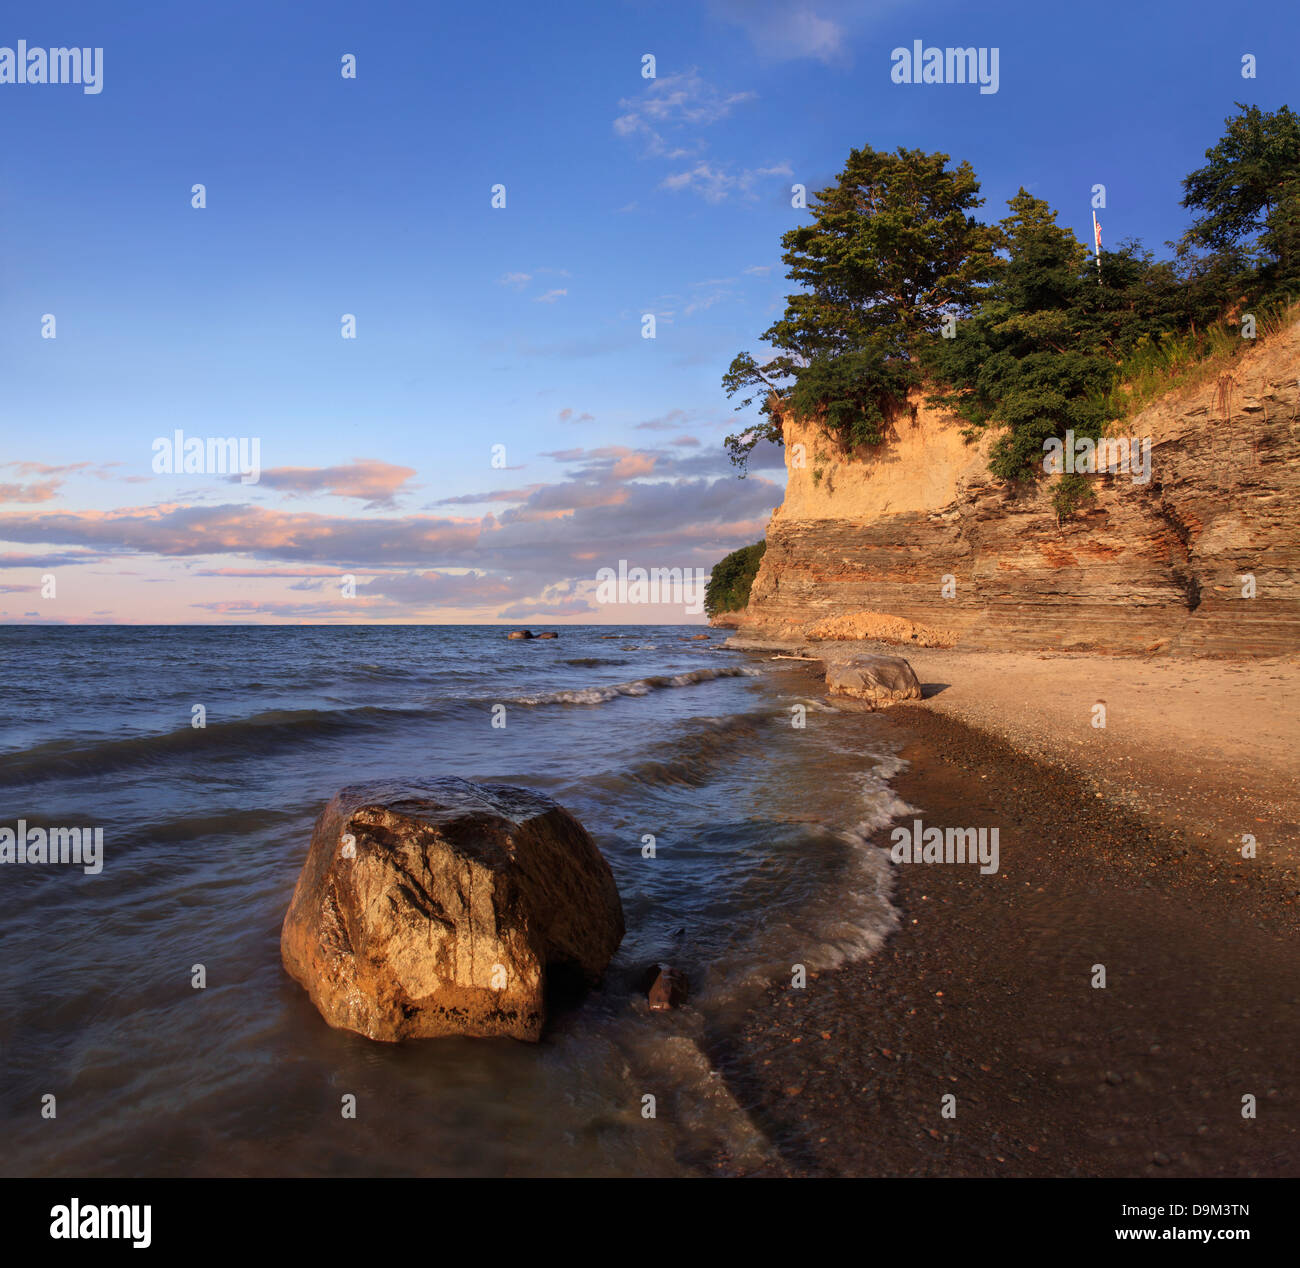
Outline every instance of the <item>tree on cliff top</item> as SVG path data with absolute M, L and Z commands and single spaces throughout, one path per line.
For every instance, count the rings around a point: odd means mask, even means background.
M 1205 151 L 1207 165 L 1190 173 L 1184 180 L 1183 207 L 1200 212 L 1180 243 L 1180 252 L 1186 256 L 1199 247 L 1210 252 L 1213 259 L 1231 264 L 1236 284 L 1260 297 L 1300 286 L 1300 116 L 1284 105 L 1272 113 L 1236 102 L 1239 113 L 1225 119 L 1225 133 L 1213 147 Z
M 980 427 L 996 421 L 1007 426 L 991 453 L 990 469 L 1002 479 L 1027 478 L 1042 461 L 1044 440 L 1072 428 L 1079 436 L 1099 437 L 1105 418 L 1096 401 L 1110 382 L 1113 367 L 1086 312 L 1099 285 L 1089 269 L 1087 251 L 1070 229 L 1059 226 L 1051 206 L 1022 189 L 1008 203 L 1011 213 L 999 226 L 1008 257 L 997 262 L 994 278 L 978 311 L 958 326 L 954 338 L 932 340 L 925 359 L 937 379 L 952 389 L 940 389 L 932 399 Z
M 900 149 L 892 153 L 853 149 L 836 183 L 812 195 L 811 221 L 782 235 L 787 278 L 805 289 L 788 297 L 784 316 L 760 336 L 776 353 L 761 366 L 748 351 L 736 356 L 722 382 L 729 397 L 745 392 L 737 410 L 760 400 L 761 421 L 726 439 L 730 457 L 740 467 L 760 439 L 781 440 L 779 413 L 785 409 L 819 420 L 828 433 L 848 445 L 879 442 L 888 412 L 902 403 L 919 378 L 914 355 L 924 333 L 937 329 L 946 313 L 962 314 L 971 307 L 993 264 L 997 233 L 970 214 L 983 203 L 972 167 L 965 162 L 949 170 L 947 154 Z
M 1129 241 L 1103 254 L 1101 274 L 1071 229 L 1057 225 L 1054 209 L 1022 188 L 1008 203 L 1011 214 L 998 225 L 1005 249 L 978 309 L 947 338 L 929 339 L 922 352 L 937 387 L 930 399 L 978 426 L 1005 426 L 990 452 L 990 470 L 1002 480 L 1029 480 L 1042 471 L 1045 441 L 1072 431 L 1076 437 L 1100 438 L 1108 420 L 1107 393 L 1115 379 L 1119 362 L 1138 345 L 1176 331 L 1186 319 L 1185 298 L 1173 269 Z

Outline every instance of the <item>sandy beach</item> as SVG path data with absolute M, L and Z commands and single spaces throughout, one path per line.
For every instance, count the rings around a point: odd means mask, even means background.
M 999 826 L 1001 867 L 989 877 L 970 866 L 914 865 L 895 868 L 903 926 L 878 955 L 815 978 L 804 991 L 775 987 L 751 1013 L 740 1037 L 713 1052 L 737 1096 L 780 1146 L 785 1164 L 796 1174 L 901 1175 L 1293 1175 L 1300 1167 L 1300 1104 L 1291 1085 L 1300 1010 L 1296 787 L 1288 768 L 1297 728 L 1295 661 L 1222 662 L 916 650 L 906 652 L 926 689 L 925 702 L 892 710 L 910 767 L 894 785 L 929 824 Z M 1107 703 L 1107 728 L 1092 728 L 1093 705 Z M 1255 860 L 1239 853 L 1246 832 L 1258 840 Z M 941 1097 L 954 1094 L 956 1117 L 941 1116 Z M 1097 963 L 1107 968 L 1104 990 L 1092 985 Z M 1256 1118 L 1243 1117 L 1244 1096 L 1254 1096 Z

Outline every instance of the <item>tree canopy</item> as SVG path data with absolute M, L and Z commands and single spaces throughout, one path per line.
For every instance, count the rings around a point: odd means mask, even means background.
M 787 231 L 781 239 L 787 278 L 801 288 L 788 297 L 784 315 L 760 336 L 774 351 L 766 361 L 741 351 L 722 379 L 740 411 L 758 402 L 760 417 L 725 441 L 740 468 L 759 439 L 782 440 L 780 418 L 787 410 L 817 423 L 845 449 L 881 441 L 889 420 L 919 386 L 974 427 L 1004 428 L 991 450 L 990 469 L 1004 480 L 1027 480 L 1040 471 L 1044 442 L 1072 430 L 1077 438 L 1103 435 L 1115 383 L 1128 359 L 1171 338 L 1223 325 L 1247 303 L 1265 305 L 1300 295 L 1300 118 L 1285 106 L 1271 113 L 1240 105 L 1202 167 L 1185 178 L 1183 206 L 1196 213 L 1172 260 L 1157 260 L 1136 241 L 1124 241 L 1097 260 L 1045 202 L 1022 189 L 1008 202 L 1009 215 L 993 225 L 979 222 L 973 213 L 984 203 L 971 165 L 917 150 L 854 149 L 835 183 L 811 197 L 810 222 Z
M 730 453 L 740 466 L 758 439 L 781 440 L 776 406 L 823 419 L 824 426 L 850 444 L 877 442 L 890 407 L 918 382 L 915 352 L 919 338 L 937 327 L 945 312 L 967 310 L 994 263 L 995 233 L 971 214 L 983 203 L 973 171 L 967 162 L 950 169 L 948 155 L 901 149 L 891 154 L 866 147 L 853 150 L 835 184 L 813 194 L 809 207 L 813 222 L 787 231 L 782 239 L 788 279 L 804 289 L 788 297 L 785 315 L 760 336 L 776 353 L 762 365 L 747 351 L 736 355 L 722 382 L 729 396 L 743 395 L 738 410 L 759 401 L 762 421 L 726 439 Z

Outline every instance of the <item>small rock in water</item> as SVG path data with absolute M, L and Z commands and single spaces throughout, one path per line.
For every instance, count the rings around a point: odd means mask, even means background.
M 539 640 L 558 639 L 558 634 L 554 632 L 543 632 L 532 636 Z
M 525 629 L 521 630 L 511 631 L 506 637 L 511 640 L 528 639 L 532 639 L 534 636 L 530 630 Z
M 668 1011 L 685 1003 L 688 997 L 688 979 L 683 972 L 670 966 L 658 965 L 649 970 L 646 976 L 651 979 L 647 990 L 647 994 L 651 1011 Z

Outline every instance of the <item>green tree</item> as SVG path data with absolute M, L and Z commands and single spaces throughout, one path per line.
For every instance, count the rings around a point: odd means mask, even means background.
M 704 604 L 705 612 L 710 616 L 743 609 L 747 606 L 753 582 L 765 550 L 765 540 L 737 550 L 724 557 L 713 569 L 705 591 Z
M 1199 249 L 1233 265 L 1228 271 L 1237 285 L 1257 294 L 1275 293 L 1289 285 L 1294 286 L 1300 270 L 1300 117 L 1284 105 L 1272 113 L 1236 102 L 1239 114 L 1225 118 L 1225 134 L 1204 154 L 1208 162 L 1184 178 L 1182 206 L 1199 213 L 1180 244 L 1185 255 Z M 1224 307 L 1236 296 L 1224 295 Z
M 945 314 L 967 312 L 994 263 L 995 232 L 971 214 L 982 202 L 974 173 L 968 162 L 949 169 L 947 154 L 902 149 L 892 153 L 853 149 L 835 184 L 813 194 L 809 209 L 813 222 L 789 230 L 782 238 L 787 279 L 804 288 L 787 298 L 786 313 L 761 336 L 775 354 L 762 365 L 747 351 L 736 356 L 722 381 L 729 397 L 744 394 L 737 410 L 759 401 L 761 420 L 726 439 L 731 457 L 740 467 L 759 439 L 781 440 L 780 413 L 787 409 L 819 421 L 828 434 L 848 446 L 879 441 L 889 413 L 901 405 L 918 379 L 915 357 L 921 337 L 938 327 Z
M 1070 230 L 1056 224 L 1056 212 L 1022 188 L 1008 203 L 1011 213 L 997 228 L 1006 252 L 978 310 L 958 325 L 954 338 L 932 340 L 927 346 L 927 367 L 939 384 L 931 398 L 980 428 L 996 422 L 1006 428 L 992 448 L 989 467 L 998 477 L 1009 480 L 1030 480 L 1042 467 L 1044 441 L 1072 429 L 1077 436 L 1099 437 L 1105 421 L 1100 399 L 1114 375 L 1096 313 L 1098 284 L 1085 249 Z

